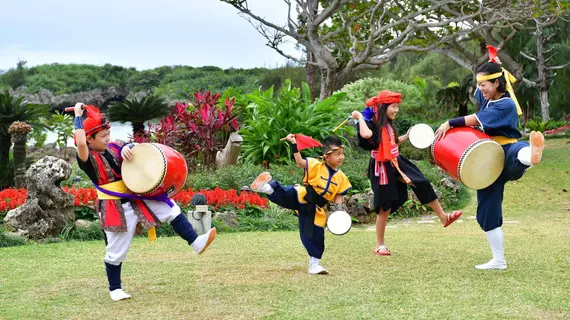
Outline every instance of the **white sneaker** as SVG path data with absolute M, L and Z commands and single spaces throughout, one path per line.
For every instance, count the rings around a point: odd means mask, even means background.
M 320 265 L 319 264 L 315 264 L 317 265 L 310 266 L 308 272 L 309 274 L 316 275 L 316 274 L 325 275 L 329 274 L 329 272 Z
M 201 254 L 202 254 L 213 241 L 215 238 L 217 234 L 216 227 L 212 228 L 206 233 L 202 235 L 198 236 L 194 242 L 191 245 L 196 253 Z
M 110 291 L 110 293 L 111 299 L 114 301 L 118 301 L 127 299 L 131 298 L 131 295 L 128 294 L 121 289 L 116 289 L 112 291 Z
M 481 270 L 502 270 L 507 269 L 507 266 L 505 261 L 498 261 L 491 259 L 493 260 L 491 260 L 484 264 L 476 265 L 475 268 Z

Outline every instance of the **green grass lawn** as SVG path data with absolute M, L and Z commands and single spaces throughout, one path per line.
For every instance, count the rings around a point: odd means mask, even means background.
M 393 253 L 393 257 L 378 257 L 373 254 L 375 234 L 365 226 L 354 229 L 345 236 L 334 236 L 328 233 L 323 263 L 332 274 L 328 276 L 308 276 L 307 257 L 296 232 L 260 232 L 221 234 L 205 254 L 197 257 L 178 237 L 160 238 L 151 246 L 142 238 L 136 238 L 123 268 L 123 288 L 134 297 L 128 301 L 112 302 L 109 297 L 103 263 L 104 245 L 101 241 L 32 245 L 0 249 L 0 319 L 248 319 L 257 318 L 280 319 L 570 319 L 570 140 L 548 140 L 543 164 L 529 170 L 521 180 L 507 186 L 504 205 L 506 256 L 509 268 L 504 271 L 479 271 L 473 266 L 487 261 L 491 256 L 484 234 L 474 219 L 475 200 L 468 206 L 462 219 L 445 230 L 438 224 L 393 220 L 387 232 L 388 244 Z

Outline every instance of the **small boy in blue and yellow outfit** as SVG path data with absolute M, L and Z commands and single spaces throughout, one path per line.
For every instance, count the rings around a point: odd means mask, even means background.
M 253 191 L 264 193 L 268 195 L 269 200 L 285 208 L 295 210 L 298 216 L 301 240 L 309 255 L 309 274 L 329 274 L 320 264 L 320 260 L 324 251 L 324 230 L 327 218 L 323 207 L 330 202 L 337 204 L 342 204 L 344 195 L 349 191 L 351 185 L 346 175 L 337 168 L 344 162 L 344 147 L 338 137 L 332 136 L 325 138 L 322 144 L 324 162 L 311 158 L 302 158 L 297 146 L 295 135 L 291 134 L 281 140 L 290 141 L 292 150 L 296 162 L 299 167 L 304 169 L 303 185 L 283 186 L 276 181 L 272 181 L 271 175 L 267 172 L 262 172 L 250 186 Z

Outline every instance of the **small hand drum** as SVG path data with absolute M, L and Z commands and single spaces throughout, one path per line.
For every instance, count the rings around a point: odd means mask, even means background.
M 349 232 L 352 224 L 352 220 L 350 216 L 347 212 L 343 211 L 335 211 L 328 217 L 327 222 L 327 227 L 329 231 L 333 234 L 338 235 L 343 235 Z
M 419 149 L 424 149 L 430 147 L 433 142 L 435 138 L 435 134 L 433 130 L 429 125 L 425 124 L 417 124 L 410 129 L 409 138 L 410 143 L 415 147 Z

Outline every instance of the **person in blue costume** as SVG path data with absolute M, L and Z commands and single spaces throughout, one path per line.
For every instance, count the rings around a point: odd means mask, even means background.
M 528 168 L 540 163 L 544 146 L 544 137 L 541 132 L 531 131 L 530 136 L 530 143 L 518 141 L 522 136 L 518 129 L 518 116 L 522 114 L 510 83 L 516 79 L 500 65 L 500 59 L 492 63 L 493 59 L 482 65 L 478 70 L 476 77 L 478 86 L 475 92 L 475 97 L 480 106 L 479 112 L 470 115 L 449 120 L 443 123 L 435 133 L 436 139 L 442 139 L 451 127 L 478 126 L 487 134 L 501 145 L 505 154 L 504 168 L 498 179 L 488 187 L 477 191 L 477 220 L 480 226 L 486 234 L 492 253 L 492 259 L 486 263 L 478 265 L 475 267 L 480 270 L 501 269 L 506 269 L 507 265 L 504 255 L 504 238 L 502 228 L 503 221 L 502 206 L 504 189 L 507 182 L 520 179 Z

